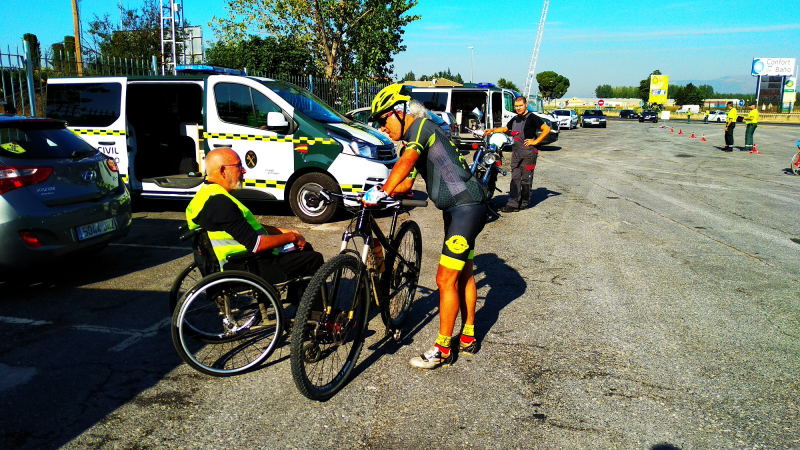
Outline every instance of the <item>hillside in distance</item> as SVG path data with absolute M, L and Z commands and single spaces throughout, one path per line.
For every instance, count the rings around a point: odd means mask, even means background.
M 732 93 L 755 94 L 757 85 L 757 78 L 747 74 L 735 75 L 727 76 L 711 80 L 669 80 L 669 84 L 674 85 L 685 86 L 691 82 L 694 86 L 707 85 L 711 85 L 716 93 Z

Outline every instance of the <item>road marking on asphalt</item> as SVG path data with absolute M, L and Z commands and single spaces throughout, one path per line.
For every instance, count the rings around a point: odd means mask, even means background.
M 110 246 L 132 247 L 139 248 L 159 249 L 178 250 L 191 250 L 191 247 L 165 246 L 154 245 L 134 244 L 111 243 Z
M 74 325 L 68 328 L 83 331 L 97 332 L 101 333 L 127 335 L 127 339 L 109 349 L 109 351 L 118 352 L 127 348 L 144 338 L 155 336 L 161 328 L 171 325 L 172 316 L 168 316 L 148 328 L 142 330 L 113 328 L 93 325 Z M 42 325 L 52 324 L 53 322 L 3 316 L 0 316 L 0 322 L 35 326 Z

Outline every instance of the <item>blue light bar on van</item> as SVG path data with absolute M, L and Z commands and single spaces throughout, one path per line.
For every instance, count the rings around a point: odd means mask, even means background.
M 495 84 L 489 83 L 476 83 L 477 87 L 482 88 L 488 88 L 495 87 Z
M 206 65 L 176 65 L 176 72 L 186 74 L 218 74 L 241 75 L 245 75 L 244 71 L 216 66 Z

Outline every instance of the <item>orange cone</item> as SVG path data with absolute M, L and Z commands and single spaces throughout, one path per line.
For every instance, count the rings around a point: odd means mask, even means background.
M 683 135 L 684 133 L 683 134 L 682 129 L 679 129 L 679 131 L 678 135 Z
M 674 133 L 674 127 L 671 127 L 670 132 L 673 133 Z
M 762 154 L 756 149 L 756 145 L 754 144 L 750 153 L 751 154 Z
M 707 141 L 704 134 L 703 134 L 701 139 L 700 141 L 704 142 L 708 142 Z
M 692 139 L 696 139 L 696 137 L 693 131 L 690 137 Z

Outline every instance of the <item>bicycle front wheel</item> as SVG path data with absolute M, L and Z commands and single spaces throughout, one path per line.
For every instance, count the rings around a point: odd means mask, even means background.
M 279 296 L 272 287 L 253 274 L 237 271 L 226 271 L 210 275 L 188 290 L 179 303 L 173 316 L 171 331 L 174 346 L 183 360 L 194 369 L 212 376 L 230 376 L 248 371 L 267 359 L 274 349 L 283 330 L 283 312 Z
M 345 385 L 361 351 L 368 317 L 369 296 L 364 269 L 360 261 L 351 254 L 340 254 L 324 264 L 311 280 L 299 305 L 292 334 L 291 347 L 291 364 L 292 376 L 299 391 L 309 399 L 322 401 L 330 398 Z
M 420 229 L 417 223 L 413 221 L 404 222 L 390 245 L 398 252 L 389 252 L 385 260 L 386 267 L 381 279 L 381 290 L 383 294 L 383 308 L 385 308 L 385 316 L 386 325 L 393 329 L 401 327 L 413 302 L 417 289 L 422 256 L 422 237 Z
M 793 173 L 796 175 L 800 175 L 800 152 L 797 152 L 794 156 L 792 160 L 791 168 Z
M 191 287 L 198 283 L 203 277 L 196 262 L 192 261 L 188 266 L 183 269 L 174 281 L 169 294 L 169 302 L 170 314 L 173 314 L 177 306 L 178 302 L 189 289 Z

